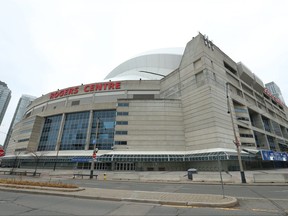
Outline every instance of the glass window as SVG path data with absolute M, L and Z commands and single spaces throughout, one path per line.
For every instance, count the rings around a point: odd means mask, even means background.
M 19 144 L 21 142 L 23 142 L 29 141 L 29 138 L 25 138 L 27 139 L 22 139 L 18 140 Z
M 71 106 L 79 105 L 80 104 L 80 100 L 76 100 L 78 101 L 72 101 Z
M 118 121 L 117 120 L 116 125 L 128 125 L 128 121 Z
M 61 115 L 57 115 L 57 116 L 46 117 L 45 120 L 41 135 L 39 144 L 38 149 L 38 151 L 44 151 L 55 150 L 55 148 L 57 141 L 58 134 L 62 117 Z
M 115 141 L 115 145 L 127 145 L 127 141 Z
M 121 107 L 128 107 L 129 105 L 129 103 L 125 103 L 121 102 L 123 103 L 118 103 L 118 106 Z
M 129 133 L 126 131 L 115 131 L 115 134 L 120 135 L 127 135 Z
M 70 113 L 66 115 L 65 125 L 64 125 L 61 143 L 60 148 L 60 150 L 84 150 L 85 146 L 87 130 L 88 126 L 89 116 L 89 112 L 80 112 L 76 113 Z M 82 126 L 86 125 L 86 127 Z
M 117 115 L 120 116 L 128 116 L 129 113 L 127 112 L 117 112 Z
M 114 128 L 115 126 L 115 121 L 104 121 L 103 123 L 103 127 L 107 129 L 108 128 Z
M 115 122 L 116 115 L 116 111 L 114 110 L 107 110 L 99 111 L 99 110 L 93 112 L 93 120 L 92 124 L 90 140 L 89 149 L 93 149 L 95 144 L 99 150 L 111 150 L 114 143 Z M 99 119 L 98 121 L 97 140 L 96 137 L 96 129 L 97 119 Z

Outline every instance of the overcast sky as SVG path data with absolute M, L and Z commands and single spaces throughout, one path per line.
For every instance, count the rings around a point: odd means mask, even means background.
M 287 70 L 288 66 L 288 29 L 287 25 L 288 15 L 288 0 L 282 0 L 186 0 L 134 0 L 128 1 L 114 0 L 0 0 L 0 80 L 6 83 L 12 92 L 12 98 L 0 129 L 0 144 L 3 143 L 17 104 L 22 94 L 37 96 L 71 86 L 102 81 L 109 72 L 124 61 L 140 53 L 155 49 L 175 47 L 185 47 L 186 43 L 200 32 L 209 36 L 209 39 L 236 62 L 242 62 L 265 83 L 273 81 L 281 88 L 285 101 L 288 102 Z

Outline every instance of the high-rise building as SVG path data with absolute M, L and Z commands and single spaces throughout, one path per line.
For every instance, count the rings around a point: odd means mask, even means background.
M 265 86 L 272 94 L 274 96 L 281 100 L 284 104 L 285 102 L 280 89 L 276 83 L 274 82 L 270 82 L 266 84 L 265 85 Z
M 11 91 L 8 87 L 7 84 L 1 81 L 0 82 L 0 126 L 1 124 L 7 109 L 9 103 L 11 98 Z
M 25 113 L 27 108 L 34 99 L 36 99 L 36 97 L 34 96 L 26 95 L 22 95 L 18 102 L 15 112 L 10 125 L 6 138 L 4 144 L 4 148 L 5 150 L 7 146 L 12 132 L 15 124 L 21 121 Z

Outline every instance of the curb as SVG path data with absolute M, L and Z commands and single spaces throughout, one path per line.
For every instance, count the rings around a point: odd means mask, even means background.
M 145 180 L 123 179 L 107 179 L 105 180 L 101 179 L 97 179 L 97 181 L 102 181 L 121 182 L 125 182 L 152 183 L 156 183 L 179 184 L 186 184 L 205 185 L 221 185 L 221 182 L 203 181 L 181 181 L 163 180 L 164 181 L 147 180 L 143 181 Z M 227 185 L 246 186 L 288 186 L 288 183 L 277 183 L 267 182 L 259 183 L 249 182 L 245 183 L 235 182 L 223 182 L 223 185 Z M 89 179 L 80 179 L 83 180 L 91 180 Z
M 112 201 L 123 201 L 130 202 L 147 203 L 164 205 L 179 206 L 202 207 L 220 207 L 224 208 L 233 207 L 238 205 L 238 201 L 236 197 L 231 197 L 225 196 L 230 199 L 225 202 L 221 203 L 207 202 L 198 202 L 188 201 L 190 202 L 182 201 L 171 201 L 167 200 L 167 201 L 156 199 L 127 198 L 109 197 L 98 195 L 93 196 L 80 194 L 70 193 L 68 192 L 77 192 L 85 190 L 85 188 L 81 188 L 65 190 L 60 189 L 56 188 L 47 188 L 31 186 L 29 187 L 12 187 L 5 185 L 1 184 L 0 187 L 1 190 L 13 192 L 17 192 L 33 194 L 39 194 L 69 197 L 87 199 L 101 200 Z

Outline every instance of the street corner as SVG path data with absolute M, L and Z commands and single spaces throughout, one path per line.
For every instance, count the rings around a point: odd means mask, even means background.
M 205 201 L 191 201 L 187 202 L 187 206 L 196 207 L 212 207 L 225 208 L 229 208 L 234 207 L 238 205 L 239 205 L 238 199 L 235 197 L 228 196 L 224 196 L 224 198 L 219 198 L 219 196 L 215 197 L 217 196 L 211 195 L 207 195 L 207 200 Z

